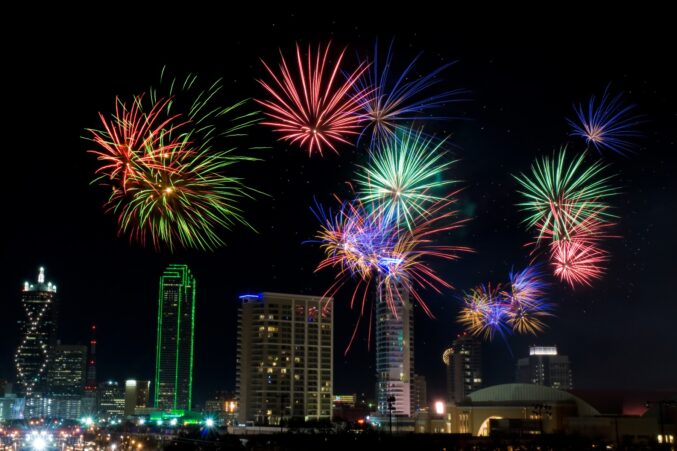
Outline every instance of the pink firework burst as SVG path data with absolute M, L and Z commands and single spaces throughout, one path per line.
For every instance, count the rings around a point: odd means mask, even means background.
M 311 155 L 315 152 L 321 155 L 327 147 L 337 153 L 336 143 L 348 143 L 348 136 L 358 134 L 360 125 L 359 112 L 368 92 L 364 90 L 350 93 L 356 82 L 366 69 L 368 65 L 361 64 L 351 73 L 344 77 L 341 70 L 345 49 L 340 52 L 333 65 L 329 61 L 329 43 L 324 49 L 319 44 L 315 52 L 308 46 L 307 56 L 302 55 L 300 45 L 296 44 L 296 70 L 290 67 L 281 51 L 278 71 L 273 70 L 269 65 L 262 61 L 272 79 L 270 83 L 263 80 L 258 80 L 270 96 L 268 100 L 257 100 L 265 109 L 268 120 L 262 123 L 269 126 L 281 135 L 280 139 L 297 144 Z
M 555 275 L 563 281 L 568 283 L 572 288 L 576 285 L 584 285 L 591 286 L 591 282 L 602 277 L 605 269 L 603 265 L 608 259 L 608 253 L 595 245 L 587 242 L 574 239 L 575 240 L 565 240 L 553 241 L 551 244 L 551 262 Z

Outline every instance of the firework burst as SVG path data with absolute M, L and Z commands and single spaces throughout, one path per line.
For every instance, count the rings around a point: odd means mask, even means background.
M 547 285 L 543 280 L 543 274 L 537 266 L 528 266 L 524 270 L 509 273 L 510 289 L 503 292 L 502 294 L 506 307 L 507 323 L 515 333 L 535 335 L 545 329 L 544 318 L 551 316 L 549 304 L 545 300 L 545 289 Z
M 330 44 L 323 49 L 320 44 L 314 52 L 309 45 L 305 59 L 298 44 L 296 48 L 296 71 L 292 70 L 281 51 L 280 55 L 281 61 L 277 72 L 262 61 L 272 81 L 258 80 L 270 97 L 266 100 L 257 100 L 265 109 L 268 120 L 263 123 L 281 135 L 280 139 L 297 144 L 311 155 L 315 152 L 321 154 L 326 147 L 336 152 L 336 143 L 348 143 L 348 136 L 358 134 L 359 126 L 358 111 L 368 92 L 359 90 L 353 94 L 351 92 L 356 82 L 366 69 L 366 65 L 360 65 L 343 80 L 341 73 L 341 67 L 345 50 L 341 51 L 332 67 L 329 61 Z
M 326 257 L 318 266 L 318 271 L 327 267 L 340 267 L 340 274 L 345 272 L 351 276 L 359 276 L 363 281 L 369 279 L 374 271 L 378 271 L 382 256 L 386 254 L 393 245 L 394 234 L 389 224 L 385 223 L 382 219 L 368 213 L 360 203 L 346 203 L 341 204 L 339 212 L 335 215 L 325 213 L 321 206 L 316 206 L 315 213 L 322 223 L 321 228 L 316 237 Z
M 488 340 L 492 340 L 496 334 L 503 335 L 508 331 L 507 322 L 508 316 L 500 294 L 500 285 L 493 287 L 490 284 L 478 286 L 465 293 L 463 297 L 464 304 L 458 316 L 458 322 L 465 327 L 466 331 L 472 335 L 481 336 Z
M 487 284 L 480 285 L 463 294 L 462 301 L 463 305 L 458 315 L 457 320 L 469 334 L 492 340 L 496 334 L 503 336 L 511 332 L 519 334 L 529 334 L 536 335 L 544 330 L 546 317 L 551 316 L 551 307 L 545 299 L 545 290 L 547 286 L 543 279 L 543 275 L 539 267 L 531 265 L 521 271 L 511 272 L 509 276 L 509 284 L 504 286 Z
M 604 210 L 586 212 L 585 216 L 581 219 L 578 212 L 567 211 L 565 216 L 568 222 L 565 226 L 569 232 L 568 238 L 557 239 L 554 230 L 543 228 L 543 236 L 551 241 L 548 249 L 550 262 L 556 277 L 573 287 L 578 284 L 591 286 L 591 281 L 601 278 L 604 272 L 604 262 L 608 260 L 610 255 L 599 246 L 602 241 L 609 238 L 618 238 L 609 232 L 615 225 L 612 221 L 598 219 L 603 215 Z M 538 240 L 534 244 L 534 250 L 538 249 Z
M 385 215 L 365 208 L 361 202 L 343 203 L 337 214 L 326 213 L 319 207 L 314 210 L 322 224 L 316 238 L 326 257 L 318 264 L 317 271 L 331 267 L 337 270 L 334 282 L 325 293 L 324 297 L 334 297 L 337 291 L 352 278 L 357 281 L 350 303 L 352 308 L 356 301 L 361 302 L 360 314 L 364 314 L 369 288 L 375 284 L 385 288 L 386 302 L 396 316 L 396 304 L 400 299 L 390 287 L 396 285 L 402 285 L 421 306 L 428 315 L 432 314 L 416 288 L 428 288 L 438 291 L 443 287 L 451 287 L 450 283 L 441 278 L 426 262 L 432 257 L 447 260 L 457 260 L 462 253 L 471 251 L 468 247 L 439 244 L 433 240 L 435 235 L 449 232 L 463 226 L 466 221 L 456 219 L 458 212 L 451 207 L 456 201 L 454 192 L 432 206 L 426 215 L 416 215 L 412 229 L 402 230 L 390 221 L 385 220 Z
M 128 177 L 135 177 L 146 165 L 166 154 L 172 154 L 181 145 L 165 139 L 173 128 L 179 127 L 183 124 L 171 124 L 175 117 L 165 118 L 160 117 L 166 105 L 166 101 L 154 105 L 147 113 L 143 112 L 141 104 L 143 96 L 133 100 L 129 107 L 121 99 L 116 99 L 116 109 L 111 121 L 107 120 L 103 114 L 98 113 L 103 126 L 102 130 L 91 130 L 91 139 L 100 149 L 89 151 L 96 155 L 101 164 L 96 173 L 100 181 L 110 181 L 116 189 L 126 190 Z
M 602 173 L 606 166 L 598 161 L 586 167 L 584 163 L 584 153 L 567 163 L 566 150 L 562 149 L 556 157 L 545 157 L 533 163 L 531 177 L 523 174 L 514 177 L 522 187 L 521 193 L 525 199 L 519 206 L 530 215 L 524 220 L 529 228 L 538 228 L 538 241 L 549 232 L 554 240 L 567 239 L 572 235 L 570 229 L 593 215 L 601 222 L 613 217 L 608 211 L 606 198 L 617 194 L 617 190 L 609 185 L 610 176 L 603 177 Z
M 604 264 L 608 259 L 608 253 L 595 245 L 584 242 L 575 239 L 573 240 L 565 240 L 553 241 L 550 246 L 551 248 L 551 262 L 555 275 L 563 281 L 569 284 L 572 288 L 578 284 L 590 286 L 592 281 L 601 278 L 604 273 Z
M 239 199 L 250 196 L 257 191 L 247 186 L 242 179 L 227 172 L 234 164 L 258 159 L 236 154 L 236 138 L 244 136 L 247 129 L 258 121 L 255 113 L 242 113 L 244 101 L 222 108 L 215 100 L 222 87 L 218 81 L 204 90 L 197 89 L 196 76 L 192 75 L 182 80 L 168 80 L 169 89 L 163 97 L 158 90 L 152 89 L 149 96 L 138 96 L 128 105 L 121 101 L 117 102 L 116 112 L 109 118 L 101 114 L 102 130 L 91 130 L 91 139 L 99 148 L 91 151 L 102 164 L 97 171 L 96 182 L 112 189 L 105 209 L 117 216 L 119 232 L 142 244 L 150 241 L 156 249 L 166 247 L 172 250 L 177 247 L 210 250 L 225 244 L 219 234 L 219 228 L 229 229 L 237 223 L 249 226 L 237 205 Z
M 433 204 L 424 212 L 414 218 L 413 227 L 405 231 L 398 230 L 398 239 L 387 257 L 391 263 L 385 267 L 383 281 L 396 280 L 403 284 L 422 307 L 428 315 L 433 316 L 423 299 L 420 295 L 418 289 L 431 289 L 439 293 L 441 288 L 454 288 L 451 284 L 439 276 L 426 262 L 431 258 L 436 258 L 451 261 L 459 259 L 461 254 L 471 252 L 469 247 L 444 244 L 440 243 L 440 236 L 464 226 L 467 220 L 457 218 L 459 212 L 451 207 L 456 203 L 458 191 L 454 191 L 444 198 Z
M 458 102 L 466 100 L 460 97 L 465 91 L 460 89 L 445 91 L 432 95 L 425 94 L 442 80 L 438 77 L 454 63 L 448 63 L 423 76 L 415 76 L 414 68 L 421 55 L 414 58 L 398 76 L 393 74 L 393 41 L 389 47 L 384 59 L 379 58 L 379 47 L 377 42 L 374 47 L 373 63 L 355 85 L 355 93 L 370 92 L 365 101 L 361 103 L 362 111 L 360 118 L 364 124 L 359 138 L 370 133 L 372 145 L 380 141 L 395 138 L 396 132 L 407 124 L 416 121 L 445 120 L 449 118 L 433 114 L 440 108 L 452 102 Z
M 635 146 L 632 140 L 640 136 L 635 127 L 642 122 L 642 116 L 634 114 L 635 105 L 625 103 L 621 93 L 614 96 L 609 95 L 608 88 L 606 88 L 598 104 L 595 97 L 591 97 L 586 108 L 583 104 L 574 105 L 574 110 L 578 120 L 566 119 L 572 128 L 571 136 L 575 136 L 583 138 L 589 146 L 593 147 L 599 152 L 606 150 L 623 155 L 632 152 Z
M 398 137 L 385 142 L 372 156 L 369 166 L 361 166 L 357 175 L 358 195 L 364 204 L 376 204 L 379 212 L 388 220 L 412 229 L 414 217 L 424 217 L 428 215 L 427 208 L 445 197 L 434 194 L 436 191 L 456 181 L 442 179 L 441 175 L 454 161 L 444 161 L 445 153 L 441 150 L 446 140 L 437 141 L 422 136 L 422 132 L 409 129 L 399 133 Z

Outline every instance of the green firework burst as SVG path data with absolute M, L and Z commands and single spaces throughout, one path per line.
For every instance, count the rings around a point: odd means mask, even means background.
M 240 200 L 260 192 L 246 184 L 244 179 L 236 174 L 234 164 L 260 159 L 242 153 L 258 148 L 245 145 L 247 130 L 259 121 L 258 112 L 246 112 L 247 99 L 226 107 L 219 103 L 222 86 L 220 80 L 203 89 L 199 88 L 195 74 L 182 79 L 161 80 L 160 89 L 151 89 L 149 95 L 136 96 L 129 107 L 120 101 L 115 114 L 108 119 L 101 115 L 103 130 L 91 130 L 93 140 L 99 147 L 93 151 L 104 164 L 99 168 L 96 182 L 110 187 L 111 194 L 105 207 L 118 217 L 119 233 L 143 244 L 151 240 L 156 249 L 166 247 L 173 251 L 176 247 L 212 250 L 225 244 L 220 233 L 222 228 L 229 229 L 239 223 L 251 228 L 238 205 Z
M 393 221 L 410 229 L 414 217 L 421 215 L 425 216 L 426 208 L 433 203 L 442 200 L 446 194 L 438 190 L 456 181 L 446 180 L 442 177 L 443 173 L 454 161 L 444 161 L 445 152 L 441 150 L 446 141 L 423 136 L 422 132 L 409 129 L 399 133 L 391 139 L 381 144 L 372 153 L 369 166 L 361 166 L 356 177 L 359 198 L 366 205 L 378 205 L 388 221 Z
M 613 176 L 604 176 L 603 171 L 607 166 L 598 161 L 585 165 L 585 152 L 567 161 L 566 148 L 562 148 L 556 155 L 543 157 L 532 164 L 530 177 L 524 174 L 513 176 L 521 186 L 519 192 L 525 200 L 517 205 L 529 215 L 524 221 L 528 228 L 537 228 L 539 239 L 546 235 L 554 240 L 569 239 L 571 230 L 592 218 L 598 221 L 605 221 L 614 217 L 608 210 L 607 198 L 614 195 L 619 191 L 608 183 Z

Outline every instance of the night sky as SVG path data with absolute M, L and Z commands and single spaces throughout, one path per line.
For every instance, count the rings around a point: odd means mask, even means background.
M 442 88 L 468 88 L 472 102 L 449 105 L 449 113 L 461 119 L 431 125 L 434 133 L 452 133 L 454 164 L 449 175 L 462 181 L 461 209 L 474 219 L 452 239 L 477 251 L 461 260 L 434 266 L 457 288 L 440 294 L 422 292 L 438 319 L 429 319 L 418 309 L 416 321 L 416 370 L 427 377 L 430 397 L 444 392 L 441 354 L 460 330 L 454 321 L 460 292 L 482 282 L 505 280 L 510 269 L 529 262 L 523 245 L 529 238 L 515 205 L 519 200 L 511 174 L 527 170 L 533 159 L 567 143 L 572 105 L 602 91 L 609 82 L 647 117 L 638 154 L 625 158 L 609 154 L 602 156 L 622 193 L 611 201 L 620 217 L 616 233 L 622 237 L 605 243 L 612 256 L 607 274 L 591 288 L 571 289 L 554 282 L 549 295 L 558 307 L 546 333 L 538 337 L 512 337 L 485 345 L 485 380 L 490 384 L 514 381 L 514 360 L 526 353 L 529 344 L 555 345 L 573 361 L 574 387 L 593 389 L 677 389 L 677 306 L 673 289 L 676 274 L 677 104 L 674 40 L 662 20 L 631 14 L 606 21 L 560 14 L 561 25 L 534 20 L 496 22 L 471 16 L 442 17 L 430 10 L 421 13 L 328 15 L 320 18 L 298 12 L 223 17 L 214 10 L 202 15 L 145 22 L 128 19 L 122 23 L 90 21 L 89 25 L 25 23 L 23 46 L 9 45 L 5 59 L 3 146 L 4 200 L 0 290 L 0 378 L 14 379 L 12 358 L 17 345 L 22 281 L 36 279 L 38 266 L 46 266 L 47 279 L 59 286 L 60 312 L 59 336 L 64 343 L 87 343 L 89 323 L 98 324 L 98 372 L 100 379 L 153 378 L 158 278 L 167 263 L 188 263 L 198 281 L 195 386 L 198 403 L 217 389 L 234 389 L 237 295 L 249 292 L 278 291 L 321 295 L 331 282 L 332 272 L 313 273 L 322 253 L 306 241 L 318 225 L 310 209 L 314 197 L 329 204 L 332 192 L 343 196 L 356 164 L 366 162 L 366 152 L 346 147 L 321 158 L 282 143 L 263 125 L 253 129 L 252 141 L 272 148 L 257 153 L 265 161 L 241 166 L 236 170 L 253 186 L 271 195 L 242 203 L 247 218 L 260 234 L 238 227 L 223 234 L 228 246 L 211 253 L 192 251 L 158 253 L 117 236 L 114 217 L 103 213 L 106 190 L 90 184 L 97 163 L 83 137 L 86 128 L 98 126 L 97 112 L 111 112 L 117 94 L 126 99 L 156 83 L 163 65 L 178 74 L 198 73 L 203 81 L 224 77 L 226 102 L 265 95 L 254 79 L 265 75 L 259 57 L 276 62 L 278 47 L 291 51 L 295 42 L 333 42 L 336 47 L 349 45 L 349 56 L 370 51 L 376 37 L 385 42 L 395 37 L 395 64 L 401 66 L 423 51 L 418 68 L 423 74 L 449 61 L 458 61 L 444 73 Z M 368 353 L 365 332 L 347 356 L 343 356 L 357 313 L 348 309 L 351 285 L 335 298 L 335 393 L 374 391 L 373 351 Z M 571 151 L 583 150 L 581 141 L 570 141 Z

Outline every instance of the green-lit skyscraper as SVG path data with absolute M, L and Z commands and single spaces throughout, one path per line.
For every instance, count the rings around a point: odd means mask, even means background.
M 154 390 L 154 404 L 156 408 L 167 410 L 190 410 L 192 399 L 192 383 L 195 317 L 195 299 L 196 285 L 195 280 L 187 265 L 170 264 L 160 278 L 159 291 L 156 360 L 156 366 Z

